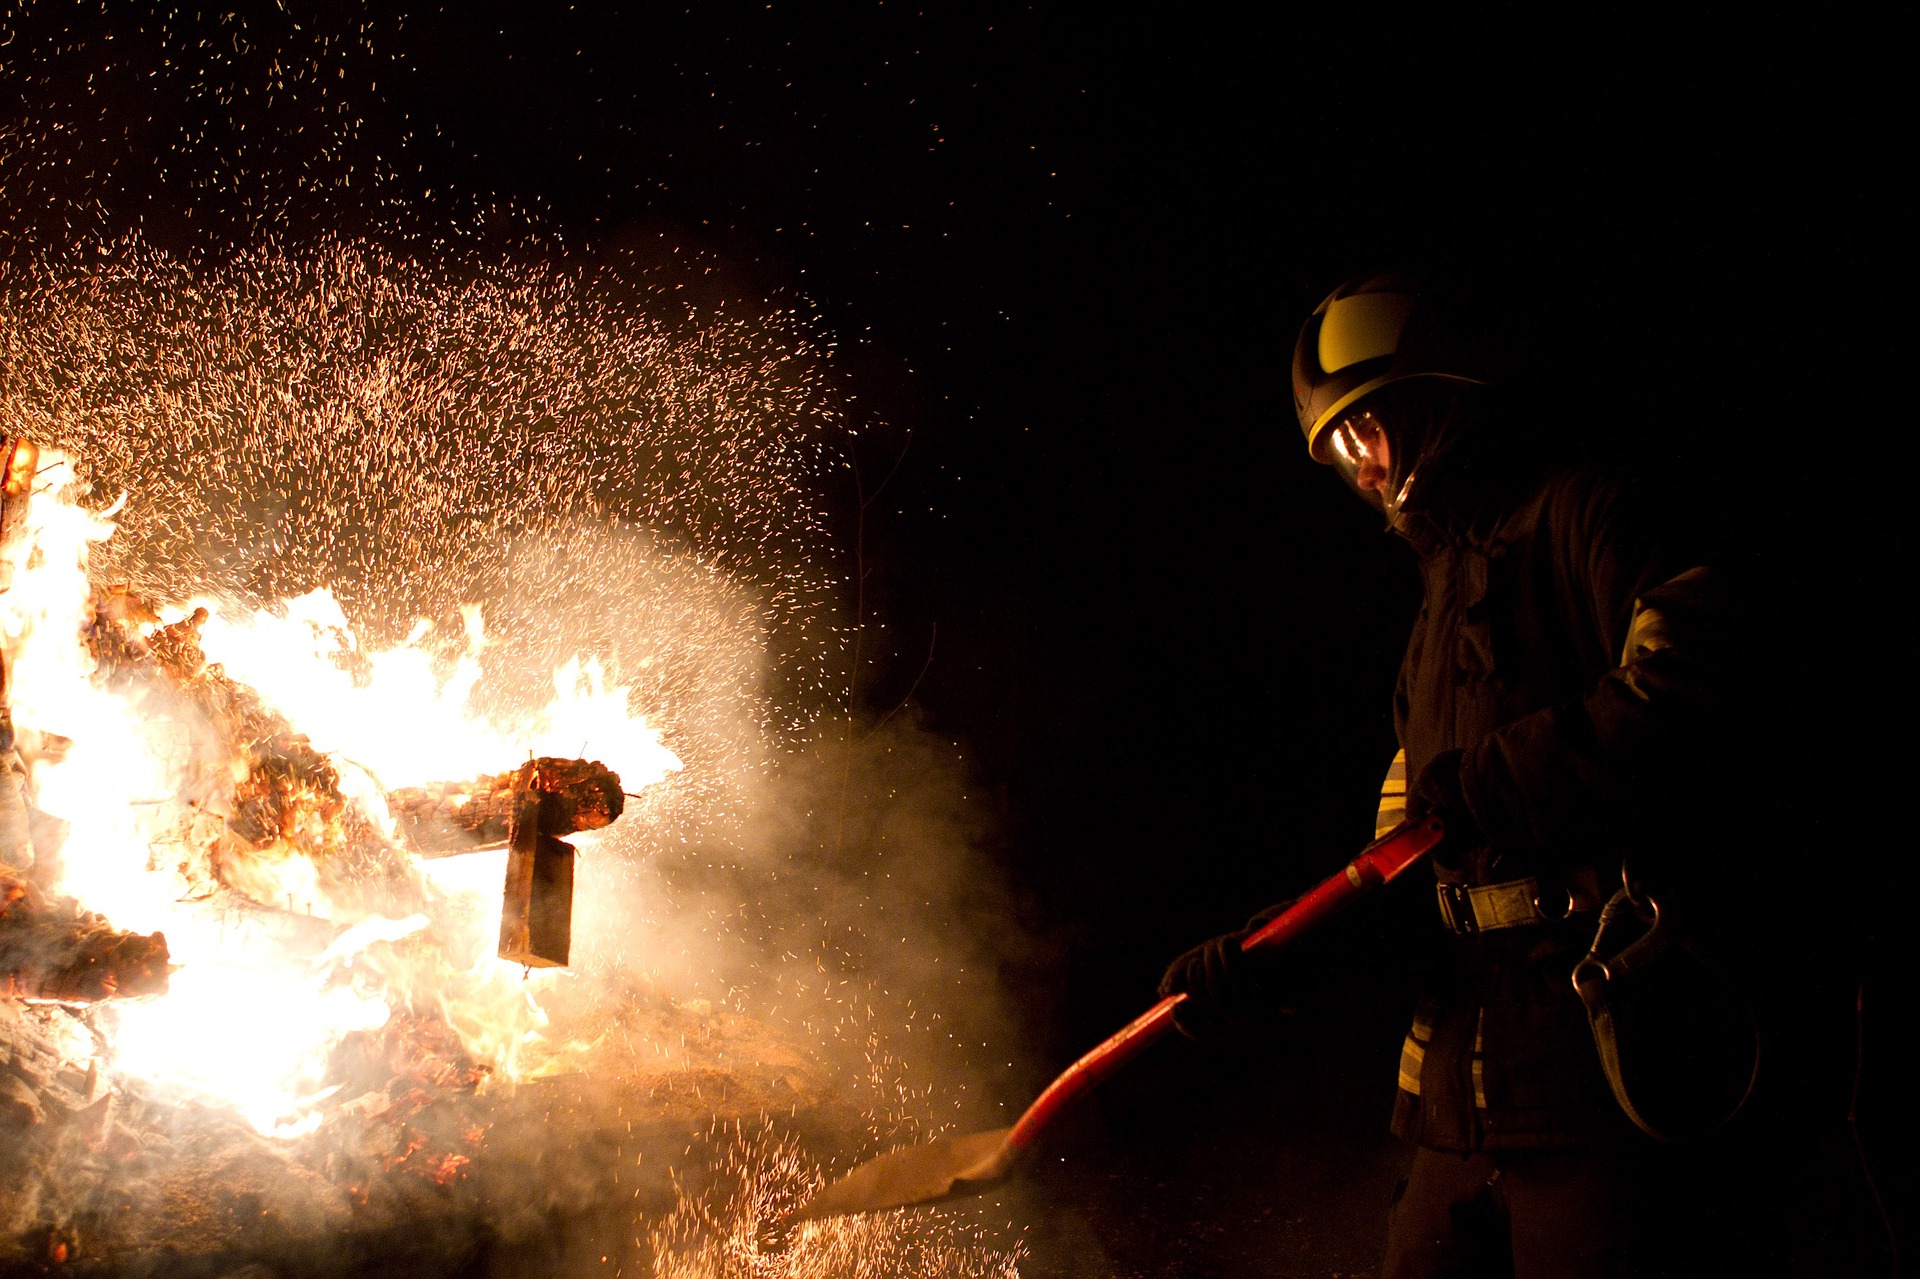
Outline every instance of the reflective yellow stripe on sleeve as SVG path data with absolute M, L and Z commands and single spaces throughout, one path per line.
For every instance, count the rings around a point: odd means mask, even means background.
M 1405 753 L 1404 749 L 1396 754 L 1382 785 L 1376 820 L 1376 838 L 1384 835 L 1405 819 L 1407 786 Z
M 1398 1075 L 1398 1086 L 1400 1090 L 1418 1097 L 1421 1092 L 1420 1074 L 1424 1061 L 1424 1046 L 1410 1035 L 1403 1043 Z
M 1432 1007 L 1424 1000 L 1416 1010 L 1412 1025 L 1402 1047 L 1398 1076 L 1398 1085 L 1401 1090 L 1416 1097 L 1421 1093 L 1421 1073 L 1424 1061 L 1424 1051 L 1433 1034 Z

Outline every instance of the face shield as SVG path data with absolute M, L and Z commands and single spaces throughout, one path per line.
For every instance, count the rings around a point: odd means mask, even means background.
M 1385 424 L 1367 409 L 1348 414 L 1329 433 L 1328 460 L 1346 484 L 1385 518 L 1390 526 L 1395 523 L 1412 487 L 1413 477 L 1403 446 L 1399 446 Z

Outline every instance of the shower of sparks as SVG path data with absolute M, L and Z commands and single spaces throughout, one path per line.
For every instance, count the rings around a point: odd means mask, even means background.
M 475 191 L 432 189 L 415 181 L 423 158 L 454 156 L 443 128 L 392 108 L 390 88 L 418 71 L 404 55 L 420 26 L 401 6 L 351 1 L 321 6 L 268 5 L 197 8 L 90 0 L 66 3 L 0 2 L 0 85 L 15 110 L 0 115 L 0 242 L 17 239 L 39 244 L 99 236 L 134 225 L 164 228 L 173 238 L 212 246 L 347 229 L 387 240 L 469 241 L 488 222 L 525 226 L 528 210 Z
M 361 4 L 234 11 L 0 2 L 0 430 L 65 454 L 92 510 L 113 509 L 114 536 L 93 546 L 89 577 L 162 606 L 202 599 L 291 621 L 322 602 L 355 648 L 436 648 L 442 671 L 478 661 L 476 714 L 507 724 L 551 700 L 555 673 L 588 659 L 685 765 L 653 786 L 586 852 L 575 920 L 576 966 L 557 977 L 553 1043 L 581 1031 L 597 1054 L 674 1055 L 674 1044 L 627 1043 L 627 1014 L 657 955 L 715 911 L 696 897 L 681 920 L 657 920 L 636 868 L 653 848 L 727 842 L 765 820 L 763 780 L 796 762 L 783 754 L 846 694 L 845 546 L 836 540 L 827 493 L 852 428 L 810 309 L 693 310 L 672 276 L 565 249 L 538 210 L 473 185 L 428 189 L 420 173 L 472 171 L 440 128 L 391 108 L 386 87 L 418 72 L 405 53 L 420 27 L 402 10 Z M 930 1275 L 1013 1279 L 1024 1250 L 993 1245 L 964 1218 L 928 1212 L 807 1225 L 777 1254 L 763 1248 L 762 1231 L 819 1185 L 823 1175 L 789 1138 L 738 1124 L 687 1154 L 678 1206 L 660 1223 L 640 1222 L 662 1276 Z M 935 1085 L 889 1053 L 875 1024 L 876 979 L 847 982 L 865 952 L 821 917 L 819 935 L 763 975 L 790 1024 L 825 1041 L 863 1046 L 869 1145 L 887 1146 L 934 1132 Z M 499 866 L 484 856 L 435 863 L 432 875 L 458 889 L 498 883 Z M 954 1037 L 906 1001 L 906 1019 L 884 1042 Z M 381 965 L 405 938 L 371 945 L 359 963 Z
M 737 1124 L 709 1135 L 712 1150 L 704 1187 L 680 1184 L 677 1205 L 650 1234 L 655 1279 L 837 1279 L 855 1274 L 873 1279 L 915 1279 L 936 1274 L 944 1279 L 1015 1279 L 1026 1249 L 995 1242 L 988 1230 L 963 1216 L 923 1210 L 892 1212 L 806 1222 L 782 1238 L 780 1223 L 823 1185 L 822 1172 L 797 1144 L 768 1128 Z
M 160 602 L 207 594 L 256 607 L 328 587 L 369 643 L 397 643 L 428 619 L 453 647 L 465 642 L 460 607 L 481 605 L 490 637 L 483 660 L 503 718 L 543 697 L 549 672 L 578 653 L 596 653 L 634 687 L 635 710 L 673 728 L 689 753 L 678 796 L 710 820 L 730 799 L 713 788 L 751 758 L 766 728 L 797 727 L 821 710 L 838 650 L 831 549 L 819 478 L 847 429 L 823 385 L 823 357 L 792 316 L 664 322 L 672 304 L 614 279 L 527 265 L 453 270 L 395 258 L 369 245 L 332 242 L 302 252 L 259 251 L 199 270 L 133 240 L 99 251 L 0 269 L 0 418 L 7 430 L 72 454 L 102 505 L 127 494 L 115 537 L 97 551 L 94 576 Z

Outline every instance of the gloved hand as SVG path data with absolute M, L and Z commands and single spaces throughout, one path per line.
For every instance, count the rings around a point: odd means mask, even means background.
M 1452 869 L 1457 869 L 1470 851 L 1485 844 L 1486 838 L 1467 805 L 1463 796 L 1460 775 L 1463 751 L 1456 749 L 1437 754 L 1421 772 L 1408 794 L 1407 815 L 1411 821 L 1437 814 L 1444 826 L 1444 837 L 1430 855 L 1435 864 Z
M 1250 1024 L 1262 1015 L 1281 1010 L 1281 976 L 1287 965 L 1285 952 L 1269 950 L 1243 951 L 1242 942 L 1288 907 L 1292 902 L 1277 905 L 1255 916 L 1244 929 L 1214 938 L 1188 950 L 1170 963 L 1158 986 L 1160 997 L 1184 993 L 1187 997 L 1173 1013 L 1176 1028 L 1187 1038 L 1199 1041 L 1213 1038 L 1228 1030 Z

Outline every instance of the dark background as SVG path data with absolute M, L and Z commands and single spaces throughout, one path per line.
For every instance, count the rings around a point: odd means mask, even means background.
M 1032 1017 L 1008 1032 L 1048 1071 L 1140 1008 L 1167 957 L 1312 878 L 1369 835 L 1377 780 L 1393 749 L 1387 697 L 1415 596 L 1409 558 L 1300 446 L 1285 379 L 1294 332 L 1318 299 L 1347 276 L 1391 264 L 1473 279 L 1504 296 L 1558 394 L 1538 405 L 1539 428 L 1589 438 L 1670 486 L 1760 589 L 1752 626 L 1772 655 L 1751 696 L 1780 708 L 1751 746 L 1766 786 L 1729 798 L 1730 851 L 1746 869 L 1843 914 L 1889 897 L 1833 873 L 1901 809 L 1910 679 L 1894 625 L 1909 587 L 1906 254 L 1892 232 L 1899 147 L 1886 29 L 1713 13 L 1636 22 L 1611 11 L 1335 20 L 1255 7 L 889 4 L 461 5 L 430 13 L 339 7 L 315 29 L 372 37 L 363 144 L 406 156 L 402 183 L 421 212 L 520 209 L 578 254 L 697 254 L 718 304 L 803 294 L 817 305 L 869 431 L 859 447 L 869 632 L 857 695 L 874 716 L 909 698 L 930 729 L 960 742 L 1000 821 L 996 850 L 1023 910 L 1004 976 Z M 1273 1125 L 1310 1118 L 1326 1150 L 1375 1149 L 1402 1006 L 1384 997 L 1376 1010 L 1335 1017 L 1277 1119 L 1251 1058 L 1176 1066 L 1169 1089 L 1119 1097 L 1095 1146 L 1120 1174 L 1064 1183 L 1124 1273 L 1232 1270 L 1235 1244 L 1206 1225 L 1249 1210 L 1224 1188 L 1189 1203 L 1152 1186 L 1156 1170 L 1239 1157 Z M 159 186 L 130 175 L 104 200 L 163 243 L 199 234 Z M 289 198 L 283 234 L 378 228 L 338 195 Z M 1317 1200 L 1349 1235 L 1374 1230 L 1380 1207 L 1373 1181 Z M 133 155 L 178 125 L 159 96 L 107 145 Z M 43 4 L 25 22 L 100 35 L 123 17 Z M 1892 966 L 1891 911 L 1863 911 L 1864 966 Z M 1867 985 L 1870 1086 L 1887 1049 L 1875 976 Z M 1343 996 L 1377 986 L 1389 968 L 1354 946 Z M 1299 1262 L 1303 1274 L 1366 1255 L 1371 1237 Z M 1202 1240 L 1159 1269 L 1151 1236 Z M 244 221 L 247 209 L 201 207 L 201 219 Z M 1268 1187 L 1266 1211 L 1306 1212 Z M 1867 1088 L 1863 1114 L 1893 1102 Z

